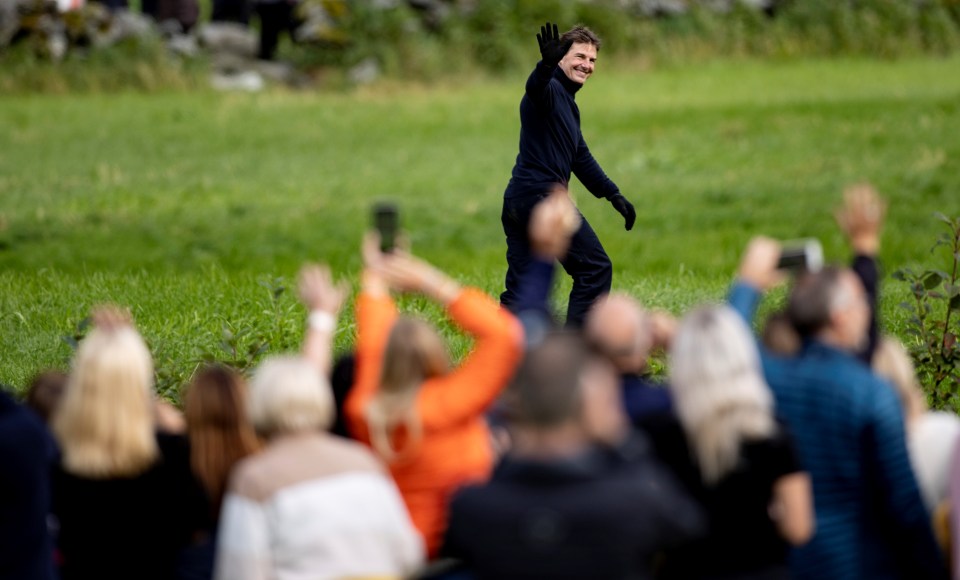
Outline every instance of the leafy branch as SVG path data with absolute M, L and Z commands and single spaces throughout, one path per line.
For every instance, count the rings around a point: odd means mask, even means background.
M 916 270 L 912 268 L 904 268 L 894 272 L 893 278 L 908 283 L 914 302 L 904 302 L 899 305 L 910 313 L 906 331 L 912 338 L 908 345 L 916 367 L 918 377 L 930 396 L 933 408 L 960 408 L 960 347 L 956 338 L 960 332 L 960 322 L 954 312 L 960 312 L 960 285 L 957 280 L 960 273 L 960 218 L 951 218 L 939 213 L 935 216 L 948 227 L 949 231 L 939 235 L 931 250 L 931 254 L 941 248 L 946 248 L 949 254 L 950 265 L 949 272 L 937 269 Z

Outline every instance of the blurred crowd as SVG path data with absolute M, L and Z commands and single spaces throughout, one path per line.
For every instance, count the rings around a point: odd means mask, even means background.
M 534 258 L 520 282 L 518 299 L 508 312 L 479 289 L 469 288 L 403 249 L 383 252 L 376 232 L 363 238 L 354 351 L 334 361 L 332 343 L 349 287 L 323 266 L 306 265 L 300 273 L 299 294 L 308 314 L 301 353 L 269 357 L 248 377 L 221 365 L 198 369 L 182 394 L 182 411 L 154 397 L 152 356 L 127 311 L 106 305 L 93 311 L 94 328 L 81 342 L 68 374 L 42 373 L 20 403 L 0 392 L 0 579 L 361 579 L 663 578 L 768 579 L 946 578 L 958 555 L 956 501 L 960 496 L 959 420 L 953 414 L 930 412 L 903 345 L 881 333 L 877 319 L 878 257 L 886 205 L 869 185 L 849 187 L 835 215 L 852 253 L 851 265 L 788 271 L 780 267 L 781 243 L 758 236 L 746 247 L 725 303 L 699 306 L 679 317 L 648 309 L 628 294 L 610 294 L 595 303 L 581 326 L 558 325 L 549 301 L 556 268 L 582 218 L 565 190 L 559 189 L 535 207 L 528 230 Z M 472 338 L 472 348 L 458 363 L 451 360 L 439 329 L 412 312 L 398 312 L 394 295 L 412 292 L 442 306 L 453 324 Z M 787 283 L 783 306 L 752 327 L 763 293 Z M 660 354 L 666 357 L 666 380 L 654 382 L 647 363 Z

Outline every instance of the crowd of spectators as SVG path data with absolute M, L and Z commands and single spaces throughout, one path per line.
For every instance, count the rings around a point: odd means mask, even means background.
M 960 420 L 952 414 L 930 412 L 902 344 L 879 333 L 877 319 L 878 257 L 885 205 L 868 185 L 850 188 L 836 218 L 854 253 L 852 266 L 788 272 L 778 266 L 782 245 L 765 237 L 750 241 L 725 303 L 695 307 L 681 318 L 648 309 L 628 294 L 611 294 L 596 302 L 579 329 L 557 325 L 549 301 L 554 271 L 581 219 L 565 190 L 557 189 L 533 210 L 529 231 L 532 257 L 510 311 L 402 249 L 384 253 L 374 232 L 364 237 L 354 352 L 334 364 L 332 343 L 348 290 L 325 267 L 308 265 L 300 272 L 300 296 L 309 314 L 301 353 L 267 358 L 248 378 L 222 365 L 201 368 L 184 388 L 182 412 L 154 397 L 152 356 L 126 311 L 100 306 L 67 374 L 43 373 L 32 384 L 23 404 L 0 392 L 0 577 L 12 579 L 274 579 L 750 578 L 948 578 L 957 514 L 949 504 L 960 499 Z M 472 349 L 458 364 L 452 363 L 439 331 L 414 313 L 398 313 L 394 293 L 415 293 L 443 307 L 452 323 L 472 338 Z M 763 292 L 788 282 L 784 308 L 770 315 L 759 337 L 750 328 Z M 653 352 L 666 353 L 666 381 L 652 381 L 647 364 Z

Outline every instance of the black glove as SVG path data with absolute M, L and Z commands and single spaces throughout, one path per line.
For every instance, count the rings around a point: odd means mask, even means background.
M 622 194 L 617 194 L 608 198 L 608 199 L 616 211 L 620 213 L 625 218 L 625 229 L 630 232 L 636 220 L 636 212 L 634 207 Z
M 541 32 L 537 36 L 543 64 L 554 68 L 566 54 L 572 44 L 572 41 L 565 42 L 561 42 L 557 26 L 548 22 L 540 28 Z

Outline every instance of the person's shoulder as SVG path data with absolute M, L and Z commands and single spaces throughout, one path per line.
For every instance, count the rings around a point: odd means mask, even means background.
M 385 473 L 385 466 L 368 447 L 354 440 L 330 434 L 323 434 L 317 440 L 318 447 L 326 451 L 329 455 L 332 463 L 338 464 L 343 469 L 349 471 L 367 471 Z

